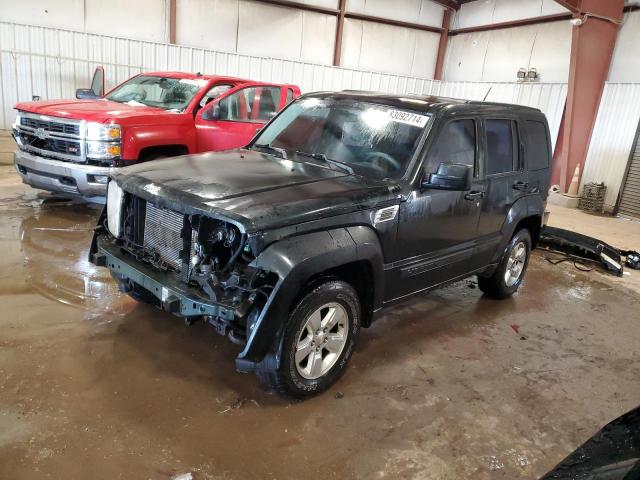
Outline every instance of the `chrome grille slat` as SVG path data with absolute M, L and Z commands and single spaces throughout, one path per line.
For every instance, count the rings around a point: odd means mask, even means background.
M 15 125 L 16 133 L 22 149 L 36 154 L 61 160 L 82 163 L 86 162 L 85 152 L 84 121 L 43 115 L 20 111 L 20 122 Z
M 143 246 L 145 250 L 152 252 L 158 255 L 161 260 L 177 270 L 181 270 L 182 264 L 180 253 L 183 248 L 183 240 L 181 236 L 181 232 L 184 224 L 184 215 L 173 211 L 159 208 L 147 201 L 146 206 L 145 224 Z
M 27 127 L 35 129 L 42 128 L 53 133 L 61 133 L 79 136 L 80 132 L 80 128 L 79 124 L 74 124 L 52 121 L 42 120 L 29 117 L 21 117 L 21 125 Z

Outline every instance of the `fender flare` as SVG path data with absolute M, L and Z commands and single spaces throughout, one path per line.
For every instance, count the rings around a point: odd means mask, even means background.
M 523 219 L 534 216 L 538 216 L 542 219 L 544 215 L 545 205 L 539 195 L 530 195 L 519 199 L 512 205 L 508 213 L 505 221 L 501 229 L 501 240 L 499 246 L 496 251 L 496 256 L 492 259 L 492 263 L 499 263 L 503 255 L 506 248 L 514 234 L 517 226 Z
M 266 249 L 252 262 L 251 266 L 278 274 L 278 280 L 256 323 L 255 327 L 249 336 L 245 347 L 236 360 L 236 366 L 239 371 L 248 372 L 258 369 L 277 369 L 280 361 L 280 350 L 282 337 L 289 313 L 298 293 L 312 277 L 327 270 L 364 259 L 370 263 L 373 276 L 374 293 L 373 309 L 379 308 L 382 304 L 384 285 L 384 277 L 382 249 L 376 233 L 370 227 L 356 226 L 309 233 L 287 238 L 273 244 Z

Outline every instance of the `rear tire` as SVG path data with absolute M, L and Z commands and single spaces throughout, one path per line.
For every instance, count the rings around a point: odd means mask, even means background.
M 523 280 L 529 261 L 532 243 L 531 236 L 527 229 L 521 229 L 512 238 L 506 250 L 500 263 L 494 272 L 490 277 L 486 277 L 478 276 L 478 284 L 479 288 L 486 296 L 496 299 L 504 299 L 513 295 L 519 288 Z
M 294 308 L 289 316 L 283 339 L 280 365 L 278 370 L 257 372 L 259 379 L 267 387 L 280 393 L 296 397 L 304 397 L 317 394 L 325 390 L 335 383 L 344 372 L 351 355 L 360 330 L 361 318 L 360 305 L 356 291 L 345 281 L 331 280 L 317 286 L 304 295 Z

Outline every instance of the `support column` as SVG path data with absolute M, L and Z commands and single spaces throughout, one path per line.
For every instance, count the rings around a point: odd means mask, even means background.
M 452 9 L 446 8 L 443 13 L 442 29 L 439 44 L 435 69 L 434 76 L 434 80 L 442 80 L 443 67 L 448 41 Z
M 177 0 L 169 0 L 169 43 L 174 44 L 176 43 L 176 4 Z
M 572 178 L 575 169 L 578 164 L 583 172 L 590 140 L 597 114 L 601 97 L 608 74 L 619 28 L 618 22 L 622 19 L 624 0 L 555 0 L 570 9 L 576 18 L 581 19 L 582 25 L 573 26 L 570 67 L 566 107 L 563 121 L 562 138 L 558 139 L 554 156 L 554 164 L 552 182 L 559 184 L 562 190 L 566 192 Z
M 336 30 L 336 34 L 334 46 L 334 53 L 333 66 L 340 66 L 341 62 L 342 40 L 343 36 L 344 22 L 345 16 L 346 0 L 340 0 L 339 5 L 339 11 L 337 17 Z

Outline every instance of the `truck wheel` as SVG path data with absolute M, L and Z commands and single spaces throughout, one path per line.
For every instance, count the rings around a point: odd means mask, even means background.
M 516 292 L 521 284 L 529 262 L 532 242 L 529 231 L 525 229 L 521 229 L 515 234 L 510 242 L 500 263 L 493 274 L 489 277 L 478 276 L 478 285 L 481 291 L 490 298 L 501 299 L 508 298 Z
M 342 281 L 332 280 L 321 284 L 309 291 L 297 304 L 290 315 L 284 336 L 279 370 L 257 373 L 263 384 L 277 392 L 299 397 L 314 395 L 327 389 L 341 376 L 352 353 L 359 332 L 361 320 L 360 305 L 356 291 L 348 284 Z

